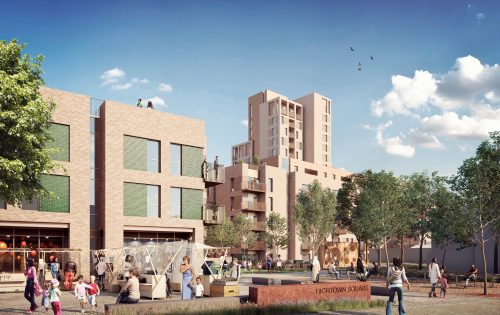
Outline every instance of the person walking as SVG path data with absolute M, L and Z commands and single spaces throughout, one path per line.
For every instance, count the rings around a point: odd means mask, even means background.
M 53 262 L 50 265 L 50 271 L 53 279 L 59 280 L 59 274 L 60 266 L 58 257 L 55 257 Z
M 192 279 L 196 279 L 197 275 L 192 266 L 190 263 L 190 257 L 188 256 L 184 256 L 183 258 L 183 262 L 180 267 L 180 271 L 182 274 L 182 299 L 192 299 L 193 297 L 193 287 L 195 287 L 195 283 Z
M 49 296 L 50 301 L 51 305 L 54 315 L 61 315 L 62 313 L 62 309 L 60 299 L 60 297 L 62 293 L 59 289 L 58 287 L 60 282 L 56 279 L 52 279 L 50 283 Z
M 429 297 L 437 297 L 437 295 L 435 291 L 437 283 L 439 282 L 441 276 L 440 275 L 439 267 L 436 261 L 436 258 L 432 258 L 431 262 L 429 265 L 428 270 L 429 274 L 430 282 L 432 286 L 430 291 L 428 292 Z
M 442 297 L 446 298 L 446 293 L 449 286 L 448 283 L 447 277 L 445 272 L 443 272 L 441 273 L 440 284 L 440 297 Z
M 241 266 L 238 262 L 238 258 L 234 258 L 232 262 L 231 277 L 232 278 L 237 280 L 238 282 L 241 274 Z
M 87 294 L 87 289 L 91 289 L 92 287 L 88 285 L 84 282 L 83 277 L 82 275 L 79 275 L 77 284 L 75 286 L 74 293 L 79 302 L 81 310 L 81 313 L 84 313 L 85 311 L 84 309 L 86 304 L 88 303 Z
M 393 258 L 393 266 L 389 268 L 387 278 L 387 286 L 389 289 L 389 299 L 388 303 L 386 307 L 386 315 L 392 315 L 392 307 L 396 291 L 398 295 L 398 309 L 399 315 L 403 315 L 406 314 L 404 309 L 403 302 L 403 281 L 406 282 L 408 290 L 410 289 L 410 284 L 406 276 L 404 267 L 403 267 L 400 258 Z
M 70 260 L 73 258 L 69 258 L 71 259 L 65 264 L 64 271 L 65 280 L 64 285 L 65 285 L 65 289 L 69 291 L 73 289 L 73 285 L 74 275 L 75 275 L 77 270 L 75 261 Z
M 102 291 L 106 290 L 105 289 L 104 283 L 105 279 L 105 275 L 107 267 L 107 266 L 104 260 L 104 257 L 99 257 L 99 260 L 95 267 L 95 269 L 98 278 L 97 281 Z
M 26 284 L 24 292 L 24 298 L 30 302 L 30 307 L 27 313 L 31 314 L 33 312 L 37 310 L 38 306 L 35 302 L 35 286 L 38 284 L 36 268 L 34 266 L 34 262 L 32 258 L 27 258 L 26 263 L 26 269 L 24 273 L 26 277 Z
M 319 283 L 319 275 L 321 267 L 317 256 L 314 256 L 312 263 L 312 279 L 314 283 Z
M 272 273 L 272 259 L 270 255 L 267 255 L 265 263 L 266 267 L 266 268 L 268 271 L 268 273 Z

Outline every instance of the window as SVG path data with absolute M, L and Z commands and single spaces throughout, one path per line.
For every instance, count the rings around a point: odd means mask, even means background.
M 298 172 L 299 170 L 298 166 L 293 167 L 295 168 L 295 172 Z
M 230 178 L 230 187 L 231 191 L 234 191 L 234 186 L 235 180 L 234 178 Z
M 203 150 L 202 148 L 184 145 L 170 144 L 170 175 L 177 176 L 202 177 L 201 170 L 201 166 L 203 162 Z
M 273 197 L 268 197 L 269 203 L 269 210 L 272 211 L 273 211 Z
M 295 158 L 298 159 L 299 159 L 299 154 L 296 150 L 295 154 Z
M 5 200 L 1 199 L 0 200 L 0 209 L 6 209 L 7 206 Z
M 203 200 L 203 190 L 182 188 L 181 193 L 181 219 L 187 219 L 202 220 L 203 218 L 202 214 L 203 214 L 202 208 Z
M 327 125 L 323 125 L 323 130 L 324 132 L 328 132 L 328 126 Z
M 326 143 L 328 140 L 328 135 L 323 135 L 323 139 Z
M 252 107 L 250 104 L 249 109 L 249 116 L 251 119 L 252 115 Z
M 273 112 L 274 102 L 272 102 L 268 104 L 268 116 L 272 116 L 273 114 Z
M 326 154 L 323 155 L 323 160 L 324 162 L 328 162 L 328 155 Z
M 271 128 L 271 136 L 274 136 L 275 134 L 275 128 Z
M 302 142 L 299 142 L 299 146 L 300 150 L 303 150 L 303 146 Z
M 328 173 L 324 172 L 324 177 L 327 178 L 327 174 Z
M 328 122 L 328 115 L 324 115 L 324 122 Z
M 152 172 L 159 172 L 159 149 L 160 143 L 157 141 L 149 141 L 148 139 L 147 144 L 147 171 Z
M 70 213 L 70 176 L 46 175 L 42 175 L 41 179 L 41 183 L 43 187 L 49 191 L 54 193 L 56 197 L 47 197 L 40 199 L 39 204 L 39 210 L 49 212 L 57 212 Z
M 52 159 L 59 161 L 70 161 L 70 127 L 67 125 L 59 124 L 55 123 L 51 123 L 49 129 L 49 134 L 53 137 L 52 141 L 47 141 L 46 147 L 50 149 L 55 149 L 56 152 L 52 152 L 50 155 Z
M 142 138 L 124 135 L 124 142 L 123 146 L 124 150 L 124 168 L 127 169 L 154 172 L 159 172 L 160 167 L 159 164 L 159 141 L 150 140 Z
M 285 157 L 288 157 L 288 150 L 289 149 L 285 148 Z
M 284 124 L 284 116 L 281 116 L 281 124 Z
M 336 180 L 336 174 L 332 174 L 333 179 Z
M 231 197 L 230 200 L 230 209 L 232 212 L 235 208 L 235 201 L 234 197 Z
M 303 128 L 303 123 L 301 122 L 299 122 L 299 129 L 302 130 Z
M 130 216 L 160 218 L 160 207 L 159 202 L 160 198 L 159 194 L 160 186 L 124 182 L 124 216 Z
M 284 145 L 284 137 L 281 137 L 281 145 Z
M 324 152 L 328 152 L 328 145 L 326 144 L 323 145 L 323 150 Z
M 270 178 L 268 180 L 268 186 L 269 192 L 273 192 L 273 180 L 274 179 Z
M 298 139 L 299 138 L 299 134 L 297 130 L 296 132 L 296 138 Z
M 170 144 L 170 175 L 179 176 L 181 175 L 181 146 L 176 144 Z
M 288 135 L 288 128 L 285 128 L 285 135 Z
M 270 155 L 275 156 L 276 154 L 276 148 L 273 148 L 271 152 L 273 153 Z
M 180 218 L 181 214 L 181 188 L 170 187 L 170 201 L 169 199 L 170 206 L 170 218 Z

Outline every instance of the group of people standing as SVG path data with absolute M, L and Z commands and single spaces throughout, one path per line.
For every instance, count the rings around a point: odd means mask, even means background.
M 154 109 L 154 107 L 152 101 L 148 101 L 147 105 L 147 109 Z M 143 107 L 142 103 L 142 99 L 140 97 L 137 102 L 137 105 L 136 106 L 141 108 Z

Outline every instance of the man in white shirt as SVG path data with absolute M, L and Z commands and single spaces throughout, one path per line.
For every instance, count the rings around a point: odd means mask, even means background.
M 107 267 L 103 257 L 99 257 L 99 261 L 96 265 L 95 268 L 98 278 L 98 283 L 101 290 L 103 291 L 105 290 L 104 285 L 105 274 Z
M 234 278 L 238 280 L 238 282 L 240 277 L 241 271 L 241 266 L 238 262 L 238 258 L 233 258 L 233 261 L 231 274 L 231 278 Z

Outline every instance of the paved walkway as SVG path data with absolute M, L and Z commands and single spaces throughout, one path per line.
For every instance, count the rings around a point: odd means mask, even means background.
M 451 287 L 447 298 L 429 298 L 426 294 L 429 285 L 425 283 L 413 285 L 411 291 L 405 291 L 405 308 L 408 314 L 415 315 L 431 315 L 451 314 L 455 315 L 468 314 L 494 314 L 499 313 L 500 307 L 500 287 L 491 289 L 492 297 L 484 297 L 479 294 L 483 291 L 480 287 L 465 290 Z M 0 296 L 0 314 L 22 314 L 26 312 L 29 306 L 28 302 L 24 298 L 22 293 L 2 293 Z M 245 274 L 240 281 L 240 291 L 242 295 L 248 295 L 248 290 L 252 277 L 267 277 L 275 279 L 293 279 L 310 280 L 310 273 L 296 272 L 298 273 Z M 76 314 L 80 313 L 80 308 L 78 302 L 72 292 L 63 292 L 62 298 L 63 312 L 65 314 L 71 313 Z M 104 304 L 111 304 L 115 302 L 117 294 L 103 293 L 98 299 L 98 313 L 104 313 Z M 385 314 L 385 308 L 378 308 L 376 309 L 367 310 L 336 312 L 326 312 L 323 314 Z M 180 299 L 180 294 L 174 292 L 173 300 Z M 45 310 L 40 308 L 36 314 L 44 314 Z M 387 300 L 387 297 L 372 297 L 375 299 L 380 299 Z M 393 314 L 397 314 L 397 306 L 394 306 Z M 322 277 L 324 280 L 327 276 L 322 273 Z M 90 307 L 87 306 L 86 311 L 90 312 Z M 36 301 L 40 303 L 40 296 Z M 148 299 L 143 299 L 143 301 L 151 301 Z M 52 314 L 51 309 L 48 314 Z

